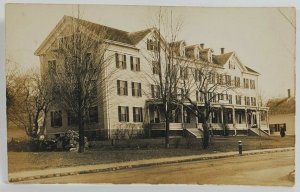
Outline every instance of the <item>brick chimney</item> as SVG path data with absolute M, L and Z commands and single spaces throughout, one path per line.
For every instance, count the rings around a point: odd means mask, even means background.
M 221 54 L 224 54 L 225 48 L 220 48 L 221 50 Z
M 289 88 L 288 90 L 288 98 L 292 97 L 291 96 L 291 92 Z
M 204 43 L 201 43 L 200 45 L 201 49 L 204 49 Z

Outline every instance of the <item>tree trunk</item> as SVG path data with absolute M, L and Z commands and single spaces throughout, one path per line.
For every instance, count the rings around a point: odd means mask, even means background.
M 166 102 L 165 115 L 165 127 L 166 131 L 165 136 L 165 148 L 169 148 L 169 137 L 170 127 L 169 116 L 169 112 L 168 105 Z
M 206 103 L 205 108 L 204 114 L 206 114 L 203 117 L 203 125 L 202 123 L 203 131 L 203 142 L 202 144 L 204 149 L 207 149 L 209 145 L 209 138 L 210 136 L 209 131 L 209 127 L 207 122 L 209 118 L 209 107 Z
M 209 135 L 210 137 L 209 132 L 209 128 L 206 120 L 202 125 L 203 129 L 203 142 L 202 144 L 204 149 L 207 149 L 209 145 Z
M 79 127 L 79 147 L 78 151 L 79 153 L 83 153 L 85 149 L 84 142 L 84 125 L 82 117 L 82 114 L 79 118 L 79 123 L 78 121 Z
M 165 127 L 166 127 L 165 142 L 165 148 L 169 148 L 169 134 L 170 130 L 169 132 L 170 128 L 170 124 L 169 119 L 167 116 L 166 120 L 165 124 L 166 123 Z

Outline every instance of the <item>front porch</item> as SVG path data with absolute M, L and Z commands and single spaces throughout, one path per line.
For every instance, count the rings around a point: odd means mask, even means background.
M 261 130 L 269 134 L 268 123 L 267 119 L 268 113 L 267 108 L 263 108 L 244 106 L 236 106 L 228 104 L 226 105 L 215 105 L 211 114 L 208 121 L 210 128 L 213 134 L 218 135 L 248 135 L 250 130 L 254 130 L 251 132 L 257 133 L 258 130 Z M 188 129 L 197 129 L 202 130 L 203 119 L 201 116 L 197 116 L 186 107 L 180 105 L 172 107 L 172 114 L 170 118 L 170 131 L 182 131 Z M 165 117 L 163 112 L 163 108 L 162 104 L 148 104 L 148 112 L 149 120 L 148 124 L 151 131 L 165 131 Z M 201 109 L 205 108 L 202 106 L 197 106 Z

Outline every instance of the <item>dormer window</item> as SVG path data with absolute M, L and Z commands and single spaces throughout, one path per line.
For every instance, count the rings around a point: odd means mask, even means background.
M 208 53 L 208 60 L 211 64 L 212 60 L 212 52 L 210 50 Z
M 181 46 L 180 52 L 180 56 L 183 56 L 181 57 L 185 56 L 185 49 L 182 47 Z
M 199 59 L 200 57 L 200 53 L 198 48 L 195 48 L 194 51 L 195 59 Z
M 185 55 L 185 46 L 184 48 L 185 44 L 183 40 L 180 44 L 179 49 L 179 53 L 181 57 L 184 57 Z

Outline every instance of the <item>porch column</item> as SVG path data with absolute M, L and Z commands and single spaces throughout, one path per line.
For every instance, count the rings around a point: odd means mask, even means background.
M 209 116 L 209 122 L 207 122 L 211 124 L 212 122 L 212 113 L 210 113 Z
M 270 130 L 269 123 L 269 119 L 268 110 L 266 110 L 266 123 L 268 128 L 269 136 L 270 134 Z
M 245 118 L 246 128 L 248 128 L 248 121 L 247 108 L 245 108 Z
M 150 106 L 148 102 L 147 107 L 147 113 L 148 119 L 148 123 L 149 125 L 151 120 L 150 113 Z
M 235 132 L 235 137 L 237 134 L 236 126 L 235 115 L 235 108 L 233 105 L 232 110 L 232 115 L 233 121 L 233 125 Z
M 195 122 L 196 120 L 196 128 L 198 128 L 198 111 L 196 111 Z
M 181 119 L 182 129 L 186 128 L 185 127 L 184 124 L 184 113 L 183 115 L 184 112 L 183 105 L 181 105 Z
M 150 105 L 148 102 L 147 107 L 148 121 L 149 129 L 148 130 L 148 134 L 150 138 L 151 136 L 151 128 L 152 130 L 151 123 L 150 110 Z
M 221 105 L 221 123 L 223 124 L 224 123 L 223 110 L 224 109 Z
M 261 129 L 260 116 L 260 112 L 257 108 L 256 111 L 256 122 L 258 129 Z

